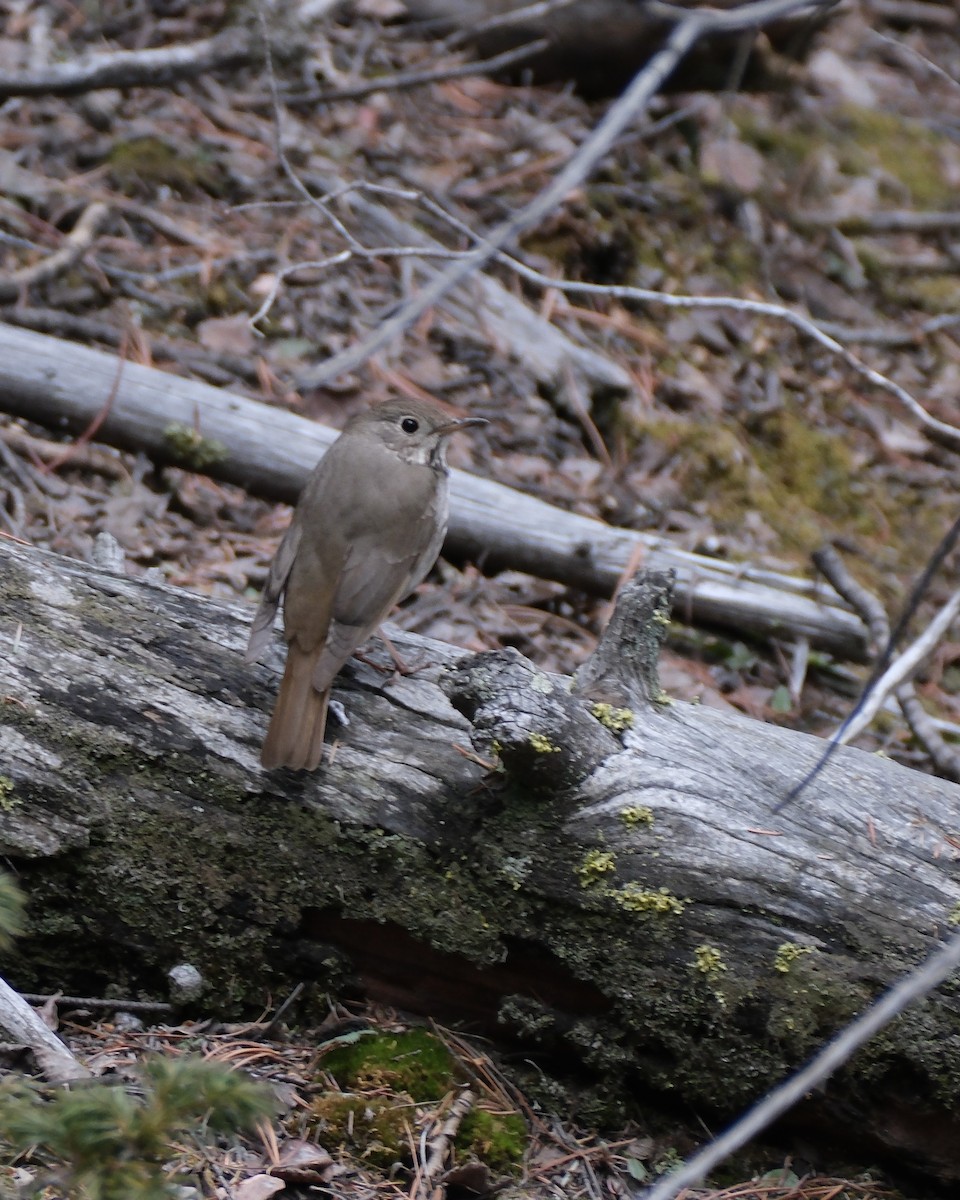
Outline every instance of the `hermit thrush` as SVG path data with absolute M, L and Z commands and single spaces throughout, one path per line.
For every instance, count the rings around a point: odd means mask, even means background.
M 419 584 L 437 559 L 446 531 L 449 510 L 444 440 L 459 429 L 486 424 L 482 418 L 452 419 L 432 402 L 394 399 L 354 416 L 311 474 L 273 561 L 251 631 L 245 661 L 256 662 L 268 644 L 281 595 L 288 652 L 280 690 L 261 753 L 263 766 L 313 770 L 320 764 L 329 693 L 334 677 L 357 647 L 367 639 L 395 605 Z

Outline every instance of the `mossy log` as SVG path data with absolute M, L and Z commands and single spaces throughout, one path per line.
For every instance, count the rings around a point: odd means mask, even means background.
M 579 695 L 512 652 L 475 656 L 401 636 L 401 651 L 424 669 L 399 681 L 353 660 L 334 689 L 350 715 L 331 762 L 314 775 L 261 771 L 257 755 L 278 674 L 280 649 L 261 667 L 242 666 L 248 611 L 0 540 L 0 847 L 28 894 L 30 926 L 6 972 L 18 987 L 148 997 L 164 993 L 169 968 L 192 963 L 206 980 L 205 1012 L 256 1008 L 303 979 L 340 993 L 351 990 L 522 1044 L 522 1056 L 593 1071 L 612 1105 L 636 1088 L 676 1096 L 703 1114 L 732 1115 L 807 1057 L 893 978 L 937 947 L 960 910 L 955 834 L 958 788 L 853 749 L 842 749 L 799 801 L 775 817 L 770 810 L 821 754 L 823 742 L 731 714 L 679 703 L 640 703 L 622 713 L 602 671 L 584 672 Z M 934 1175 L 960 1178 L 960 999 L 953 983 L 890 1026 L 806 1105 L 803 1120 L 834 1133 L 855 1130 L 860 1149 L 884 1146 Z

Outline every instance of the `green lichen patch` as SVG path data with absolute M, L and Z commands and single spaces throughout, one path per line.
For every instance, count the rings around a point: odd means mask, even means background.
M 815 947 L 803 945 L 791 942 L 784 942 L 778 948 L 774 962 L 774 970 L 781 973 L 785 974 L 790 972 L 794 963 L 801 957 L 815 952 Z
M 629 829 L 642 825 L 652 826 L 654 822 L 654 813 L 650 807 L 643 805 L 633 805 L 622 808 L 618 816 Z
M 612 732 L 619 735 L 634 724 L 635 716 L 631 709 L 623 707 L 616 707 L 608 703 L 595 703 L 590 710 L 593 716 Z
M 0 775 L 0 811 L 6 812 L 10 812 L 16 807 L 18 802 L 13 794 L 14 790 L 14 783 L 9 777 Z
M 181 466 L 197 471 L 202 471 L 227 459 L 228 451 L 225 445 L 218 440 L 205 437 L 198 430 L 172 422 L 164 431 L 163 438 L 165 447 Z
M 553 743 L 549 738 L 542 734 L 536 733 L 531 733 L 527 739 L 530 746 L 534 751 L 541 754 L 560 753 L 560 748 Z
M 685 911 L 686 903 L 674 895 L 665 887 L 654 890 L 643 887 L 635 883 L 628 883 L 618 890 L 611 889 L 607 894 L 623 909 L 629 912 L 679 916 Z
M 575 870 L 580 880 L 580 887 L 585 888 L 594 887 L 608 874 L 616 870 L 616 856 L 611 852 L 592 848 L 585 856 L 582 862 Z
M 707 944 L 701 944 L 694 949 L 694 964 L 695 970 L 710 978 L 715 977 L 728 969 L 720 951 L 716 948 Z

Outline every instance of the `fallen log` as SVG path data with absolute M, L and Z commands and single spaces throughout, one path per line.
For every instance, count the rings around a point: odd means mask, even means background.
M 350 715 L 330 762 L 314 775 L 262 772 L 257 757 L 281 654 L 252 669 L 242 665 L 249 610 L 103 571 L 0 539 L 0 849 L 29 896 L 30 929 L 7 964 L 10 981 L 23 990 L 158 995 L 172 966 L 192 965 L 205 982 L 204 1011 L 257 1007 L 303 979 L 342 993 L 351 990 L 520 1043 L 523 1057 L 591 1071 L 612 1105 L 634 1087 L 677 1098 L 704 1114 L 730 1116 L 803 1060 L 892 979 L 936 947 L 960 912 L 960 881 L 953 841 L 959 788 L 853 749 L 842 748 L 799 801 L 774 819 L 770 809 L 818 758 L 820 740 L 687 703 L 643 703 L 641 685 L 624 713 L 608 669 L 583 673 L 580 694 L 511 652 L 475 656 L 399 634 L 400 650 L 429 665 L 399 682 L 354 659 L 333 690 Z M 867 1153 L 882 1147 L 934 1176 L 960 1178 L 958 992 L 945 987 L 874 1040 L 800 1114 L 808 1129 L 851 1137 Z M 630 621 L 621 622 L 622 661 L 652 656 Z
M 528 0 L 404 0 L 409 16 L 432 33 L 452 34 L 451 43 L 468 45 L 483 57 L 543 40 L 548 44 L 524 61 L 520 70 L 530 72 L 538 81 L 573 80 L 585 94 L 607 96 L 621 90 L 661 47 L 682 12 L 695 6 L 687 0 L 669 10 L 638 0 L 558 0 L 545 4 L 530 4 Z M 737 84 L 755 89 L 775 86 L 789 76 L 793 62 L 805 59 L 815 36 L 830 19 L 831 5 L 813 3 L 792 13 L 757 20 L 766 37 L 745 49 L 742 34 L 716 32 L 684 60 L 668 86 L 673 90 L 728 89 L 735 64 L 739 64 Z M 714 7 L 729 10 L 739 8 L 741 0 L 723 0 Z
M 61 431 L 83 432 L 98 420 L 96 438 L 121 447 L 144 451 L 156 460 L 204 472 L 267 497 L 292 502 L 336 432 L 293 414 L 196 381 L 185 380 L 99 351 L 0 323 L 0 409 Z M 488 571 L 509 567 L 599 594 L 612 594 L 628 563 L 640 561 L 651 569 L 677 571 L 676 612 L 682 620 L 730 629 L 740 636 L 808 639 L 812 646 L 858 662 L 867 658 L 867 631 L 831 588 L 781 573 L 677 550 L 662 538 L 615 527 L 552 506 L 490 480 L 454 470 L 451 481 L 451 518 L 446 552 L 478 562 Z

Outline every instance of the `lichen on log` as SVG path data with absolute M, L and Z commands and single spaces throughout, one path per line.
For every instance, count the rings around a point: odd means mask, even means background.
M 637 1083 L 727 1116 L 809 1056 L 888 982 L 939 944 L 959 910 L 960 880 L 950 841 L 959 789 L 854 749 L 841 749 L 799 802 L 774 819 L 770 809 L 821 754 L 818 739 L 681 703 L 635 704 L 631 720 L 610 724 L 559 677 L 543 678 L 515 655 L 472 657 L 439 644 L 399 638 L 428 667 L 398 681 L 354 659 L 334 688 L 351 716 L 330 763 L 314 775 L 261 771 L 257 755 L 282 655 L 243 668 L 248 611 L 0 542 L 0 768 L 7 782 L 0 811 L 0 847 L 29 895 L 30 927 L 8 969 L 20 988 L 157 995 L 172 965 L 192 963 L 205 979 L 204 1007 L 225 1012 L 254 1007 L 304 978 L 330 990 L 351 990 L 523 1042 L 526 1056 L 560 1057 L 599 1073 L 612 1103 Z M 960 1096 L 957 990 L 949 986 L 907 1014 L 858 1056 L 805 1115 L 830 1125 L 855 1122 L 860 1137 L 900 1147 L 920 1166 L 945 1176 L 960 1176 L 956 1113 Z M 583 742 L 585 769 L 553 780 L 534 760 L 555 758 L 557 713 L 570 743 Z M 505 746 L 513 729 L 534 753 L 512 758 Z M 475 730 L 465 716 L 480 688 L 485 714 Z M 494 722 L 504 751 L 499 765 L 488 763 Z

